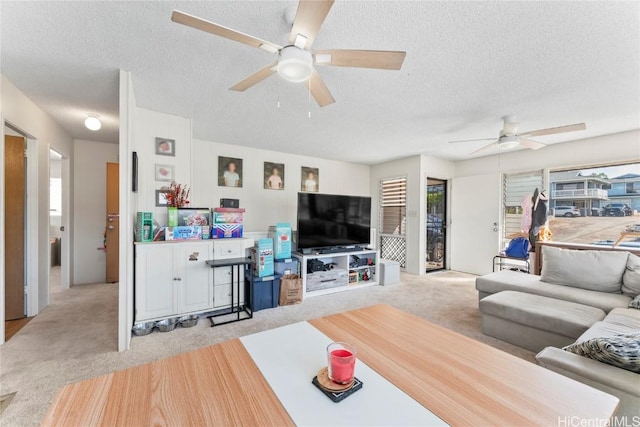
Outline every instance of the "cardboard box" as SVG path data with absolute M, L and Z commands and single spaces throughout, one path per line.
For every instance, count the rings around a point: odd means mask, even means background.
M 177 208 L 177 218 L 178 222 L 177 226 L 207 226 L 211 225 L 211 210 L 204 208 Z
M 193 240 L 202 239 L 202 226 L 178 226 L 176 227 L 167 227 L 165 233 L 165 240 Z
M 239 238 L 243 237 L 243 224 L 213 224 L 212 227 L 211 235 L 213 239 L 232 238 Z
M 256 276 L 261 277 L 269 276 L 274 274 L 273 242 L 272 239 L 266 238 L 268 239 L 259 239 L 253 249 L 252 247 L 252 254 L 254 273 Z
M 213 213 L 214 219 L 213 224 L 243 224 L 243 215 L 246 209 L 232 208 L 215 208 Z
M 269 226 L 269 237 L 274 241 L 274 253 L 275 259 L 287 259 L 291 257 L 291 242 L 292 240 L 291 235 L 292 233 L 290 223 L 278 223 L 274 226 Z

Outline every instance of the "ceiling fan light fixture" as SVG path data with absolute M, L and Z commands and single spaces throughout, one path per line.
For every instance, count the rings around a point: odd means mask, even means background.
M 498 149 L 503 150 L 509 150 L 515 148 L 519 145 L 519 137 L 515 136 L 505 136 L 501 137 L 497 144 Z
M 310 52 L 299 48 L 295 46 L 285 46 L 280 52 L 278 59 L 278 74 L 287 81 L 294 82 L 303 82 L 309 79 L 313 71 L 313 60 Z
M 84 123 L 86 128 L 92 131 L 97 131 L 102 128 L 101 127 L 101 121 L 99 120 L 99 116 L 95 114 L 89 114 L 87 118 L 85 119 Z

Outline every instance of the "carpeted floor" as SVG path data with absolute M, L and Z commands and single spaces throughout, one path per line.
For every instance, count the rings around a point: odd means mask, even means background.
M 402 274 L 401 283 L 390 286 L 379 286 L 307 299 L 301 304 L 256 312 L 252 320 L 211 328 L 203 318 L 194 328 L 179 328 L 167 333 L 155 332 L 147 336 L 133 338 L 131 351 L 117 353 L 117 328 L 118 284 L 104 284 L 75 286 L 68 290 L 52 289 L 51 304 L 9 341 L 0 347 L 0 396 L 16 393 L 13 399 L 0 415 L 0 423 L 3 427 L 38 425 L 56 393 L 63 385 L 134 366 L 230 339 L 296 322 L 379 303 L 389 304 L 532 362 L 535 354 L 481 334 L 476 292 L 474 286 L 475 276 L 453 272 L 440 272 L 421 277 Z

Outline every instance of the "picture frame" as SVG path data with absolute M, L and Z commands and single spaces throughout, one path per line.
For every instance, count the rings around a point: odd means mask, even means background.
M 171 182 L 175 180 L 175 169 L 174 165 L 159 164 L 155 164 L 155 181 L 162 181 Z
M 160 189 L 162 190 L 155 190 L 155 206 L 158 207 L 168 207 L 168 204 L 167 195 L 169 192 L 169 190 Z
M 263 181 L 264 189 L 271 190 L 285 190 L 285 165 L 282 163 L 264 162 L 264 179 Z
M 155 140 L 155 154 L 165 156 L 171 156 L 175 157 L 175 140 L 166 138 L 162 138 L 156 137 Z
M 302 166 L 301 169 L 301 191 L 306 192 L 319 192 L 319 185 L 320 181 L 319 174 L 319 168 L 317 168 Z
M 234 187 L 241 188 L 243 185 L 243 159 L 230 157 L 218 156 L 218 186 L 225 187 Z

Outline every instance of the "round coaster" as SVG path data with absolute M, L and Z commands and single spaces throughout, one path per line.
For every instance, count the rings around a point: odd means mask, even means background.
M 344 384 L 344 385 L 336 383 L 331 380 L 328 375 L 328 368 L 324 367 L 317 373 L 318 382 L 323 389 L 330 392 L 340 392 L 345 391 L 349 389 L 353 386 L 354 382 L 353 380 L 348 384 Z

